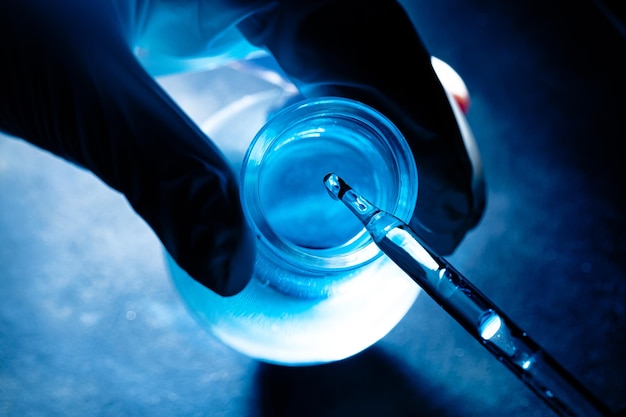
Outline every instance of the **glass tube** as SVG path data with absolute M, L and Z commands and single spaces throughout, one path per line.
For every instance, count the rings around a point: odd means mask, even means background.
M 609 417 L 611 412 L 597 399 L 565 369 L 512 321 L 492 302 L 445 260 L 430 250 L 405 222 L 377 207 L 355 191 L 335 174 L 327 174 L 323 180 L 331 196 L 342 201 L 362 223 L 384 253 L 406 272 L 411 278 L 490 352 L 516 375 L 560 416 L 577 417 Z

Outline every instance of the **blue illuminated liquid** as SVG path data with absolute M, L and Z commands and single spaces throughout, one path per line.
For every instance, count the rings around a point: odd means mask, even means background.
M 231 297 L 221 297 L 203 287 L 168 258 L 174 284 L 196 319 L 215 336 L 238 351 L 262 361 L 292 365 L 322 363 L 342 359 L 355 354 L 379 340 L 401 320 L 413 303 L 420 290 L 394 265 L 386 261 L 359 222 L 344 208 L 329 197 L 323 184 L 323 177 L 330 172 L 336 172 L 369 195 L 378 205 L 407 219 L 411 216 L 417 194 L 417 174 L 410 150 L 397 131 L 382 117 L 356 103 L 335 99 L 315 100 L 275 113 L 285 99 L 279 90 L 275 95 L 270 88 L 257 92 L 251 91 L 202 122 L 203 129 L 218 146 L 235 168 L 242 167 L 241 182 L 242 203 L 248 223 L 258 239 L 254 274 L 248 286 L 240 293 Z
M 326 249 L 343 245 L 353 239 L 362 232 L 363 226 L 349 212 L 329 198 L 321 180 L 325 174 L 336 170 L 345 172 L 372 195 L 380 195 L 377 185 L 372 179 L 370 158 L 353 145 L 334 138 L 309 138 L 284 145 L 279 154 L 267 163 L 260 177 L 261 197 L 267 220 L 276 233 L 295 245 L 305 248 L 316 249 Z
M 489 340 L 493 338 L 500 330 L 502 323 L 500 316 L 492 310 L 489 310 L 484 313 L 479 322 L 478 332 L 482 339 Z
M 368 135 L 372 136 L 371 127 L 364 127 L 353 121 L 345 125 L 330 117 L 317 117 L 307 130 L 285 131 L 274 148 L 265 155 L 258 181 L 260 205 L 270 226 L 278 236 L 292 244 L 305 249 L 323 249 L 336 248 L 346 244 L 364 234 L 363 227 L 349 212 L 329 198 L 322 181 L 325 175 L 332 171 L 338 173 L 365 193 L 380 206 L 391 212 L 396 209 L 398 194 L 392 191 L 398 189 L 398 180 L 384 169 L 390 166 L 389 152 L 381 143 L 367 139 Z

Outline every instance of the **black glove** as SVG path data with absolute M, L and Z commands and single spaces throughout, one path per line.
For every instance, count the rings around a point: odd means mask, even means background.
M 244 222 L 238 194 L 237 179 L 219 151 L 144 70 L 131 51 L 129 26 L 132 22 L 127 11 L 117 7 L 125 2 L 70 0 L 21 0 L 0 2 L 0 53 L 4 73 L 0 79 L 0 129 L 52 152 L 93 172 L 108 185 L 124 194 L 134 209 L 153 229 L 172 256 L 193 278 L 222 295 L 236 294 L 248 282 L 253 268 L 254 241 Z
M 242 217 L 235 177 L 220 153 L 137 62 L 133 48 L 149 60 L 150 54 L 195 55 L 207 53 L 202 47 L 230 25 L 248 16 L 239 26 L 251 41 L 268 48 L 306 96 L 336 95 L 350 97 L 374 106 L 391 118 L 405 134 L 417 159 L 420 181 L 416 228 L 430 245 L 442 254 L 450 253 L 481 215 L 484 199 L 484 187 L 475 162 L 470 158 L 448 99 L 430 65 L 430 57 L 402 8 L 393 1 L 323 1 L 289 0 L 278 2 L 181 0 L 177 2 L 132 0 L 89 1 L 77 0 L 0 2 L 0 52 L 5 70 L 0 80 L 0 130 L 28 141 L 88 169 L 125 196 L 156 233 L 175 260 L 195 279 L 223 296 L 236 293 L 246 285 L 253 267 L 254 242 Z
M 431 64 L 431 58 L 404 9 L 394 0 L 282 0 L 271 9 L 251 16 L 239 24 L 240 29 L 252 43 L 267 48 L 306 97 L 331 95 L 352 98 L 370 105 L 389 117 L 404 134 L 412 150 L 417 163 L 419 182 L 416 214 L 411 225 L 430 246 L 442 256 L 451 253 L 469 230 L 477 224 L 483 212 L 485 203 L 485 189 L 479 158 L 469 130 L 460 111 L 455 112 Z

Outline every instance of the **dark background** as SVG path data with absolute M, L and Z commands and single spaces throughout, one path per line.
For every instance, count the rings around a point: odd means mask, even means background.
M 420 296 L 406 317 L 387 337 L 363 353 L 342 362 L 307 368 L 286 368 L 255 362 L 221 344 L 193 321 L 172 288 L 159 242 L 123 199 L 89 174 L 22 142 L 0 136 L 0 416 L 212 416 L 255 417 L 292 416 L 495 416 L 551 416 L 552 412 L 425 295 Z M 626 318 L 625 167 L 623 156 L 626 80 L 626 40 L 592 2 L 490 1 L 404 1 L 432 53 L 452 65 L 463 77 L 473 97 L 468 117 L 481 151 L 488 184 L 488 206 L 484 219 L 449 260 L 549 352 L 612 409 L 626 408 Z

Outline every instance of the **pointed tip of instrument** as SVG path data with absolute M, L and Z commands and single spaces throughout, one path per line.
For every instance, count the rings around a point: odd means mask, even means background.
M 324 184 L 329 194 L 332 198 L 336 200 L 340 200 L 345 192 L 351 188 L 337 175 L 333 173 L 328 173 L 324 178 Z
M 343 202 L 359 219 L 364 224 L 377 212 L 381 210 L 363 197 L 355 192 L 341 177 L 333 173 L 329 173 L 324 178 L 324 184 L 328 192 L 333 199 Z

